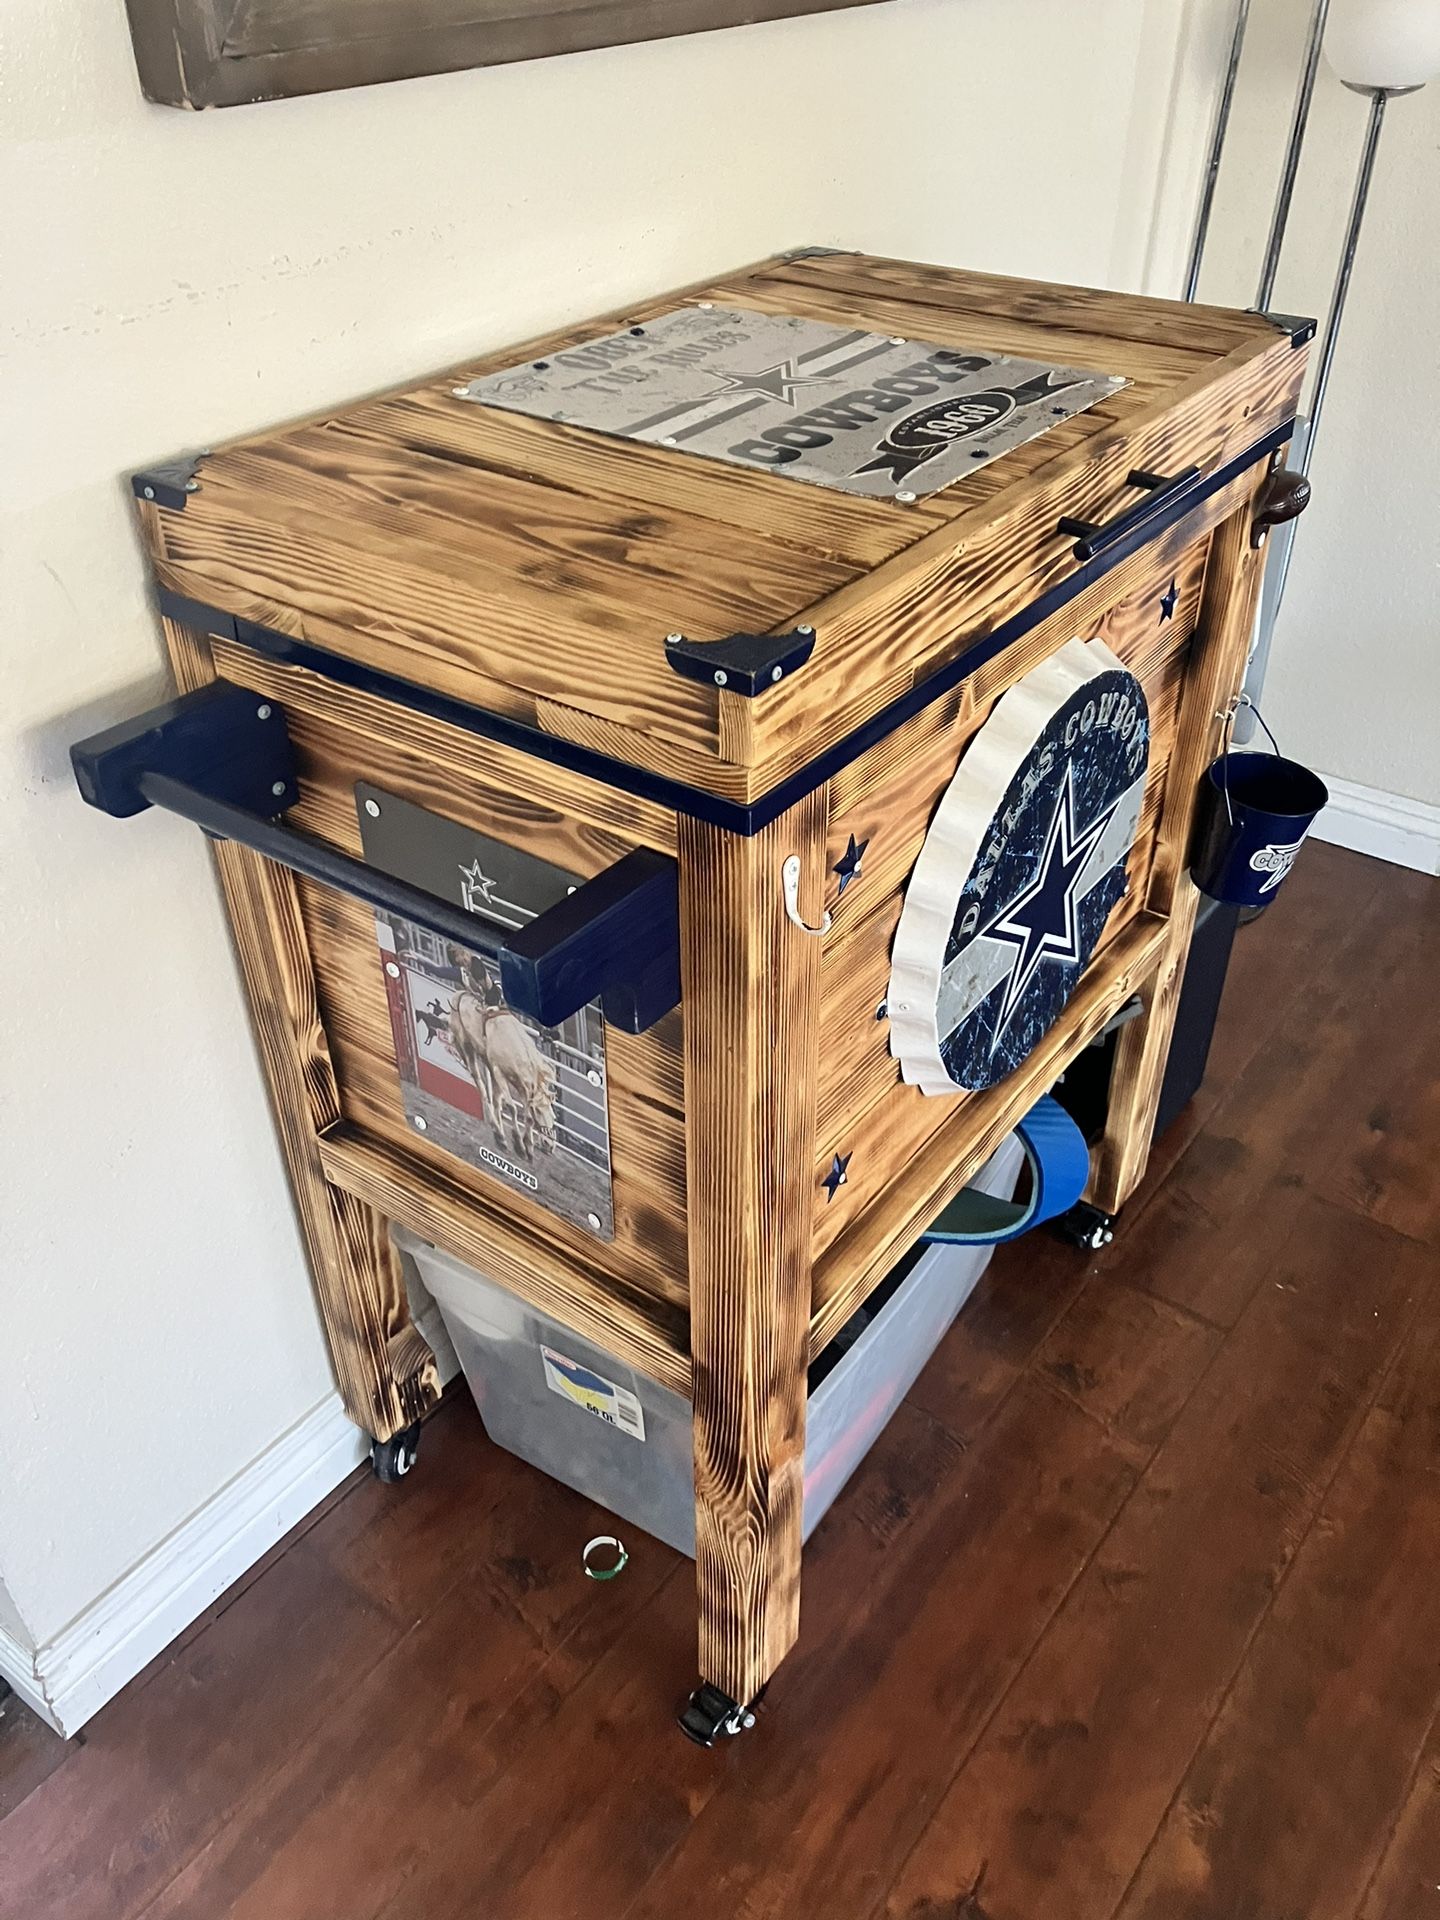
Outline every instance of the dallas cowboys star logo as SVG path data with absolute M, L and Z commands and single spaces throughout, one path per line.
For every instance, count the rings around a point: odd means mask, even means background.
M 469 868 L 461 867 L 461 887 L 463 904 L 469 912 L 482 912 L 494 899 L 496 882 L 483 872 L 477 858 Z
M 853 833 L 849 835 L 847 850 L 831 870 L 839 876 L 838 894 L 842 895 L 851 881 L 861 878 L 863 856 L 869 844 L 868 838 L 858 843 Z
M 752 374 L 733 373 L 718 369 L 714 370 L 714 376 L 722 383 L 719 389 L 720 394 L 748 393 L 780 401 L 793 407 L 795 390 L 801 387 L 834 383 L 835 376 L 824 374 L 805 376 L 798 373 L 794 359 L 788 359 Z
M 1101 811 L 1081 833 L 1077 824 L 1072 762 L 1056 802 L 1035 875 L 986 932 L 990 939 L 1011 945 L 1014 950 L 1000 1005 L 990 1050 L 993 1055 L 1039 966 L 1046 960 L 1076 966 L 1081 960 L 1077 904 L 1080 882 L 1091 852 L 1114 815 L 1119 799 Z

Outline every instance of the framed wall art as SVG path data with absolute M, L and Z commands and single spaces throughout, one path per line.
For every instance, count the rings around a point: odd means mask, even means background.
M 235 105 L 717 29 L 862 4 L 875 0 L 594 0 L 578 6 L 569 0 L 363 0 L 126 0 L 142 90 L 152 101 L 193 109 Z

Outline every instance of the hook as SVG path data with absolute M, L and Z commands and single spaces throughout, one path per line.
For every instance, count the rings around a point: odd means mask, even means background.
M 1241 707 L 1248 707 L 1254 714 L 1276 755 L 1280 754 L 1279 744 L 1255 701 L 1242 689 L 1223 710 L 1217 710 L 1213 717 L 1222 723 L 1221 764 L 1225 765 L 1232 750 L 1235 720 Z M 1233 826 L 1234 819 L 1227 776 L 1222 782 L 1228 823 Z
M 1248 693 L 1243 690 L 1233 698 L 1225 709 L 1216 711 L 1213 717 L 1222 724 L 1224 730 L 1222 750 L 1227 753 L 1230 749 L 1234 726 L 1240 707 L 1250 708 L 1269 741 L 1277 756 L 1281 751 L 1277 740 L 1257 704 Z
M 801 861 L 797 855 L 788 856 L 782 866 L 782 887 L 786 914 L 790 921 L 806 933 L 816 937 L 823 936 L 832 926 L 832 914 L 826 910 L 821 926 L 809 926 L 802 917 L 799 906 L 799 886 L 801 871 Z

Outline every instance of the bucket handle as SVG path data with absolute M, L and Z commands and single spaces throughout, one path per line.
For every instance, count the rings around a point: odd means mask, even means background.
M 1277 755 L 1281 754 L 1279 743 L 1259 707 L 1249 694 L 1242 691 L 1234 697 L 1226 709 L 1216 712 L 1215 718 L 1221 722 L 1223 727 L 1220 761 L 1222 771 L 1221 788 L 1225 800 L 1227 823 L 1233 826 L 1234 820 L 1228 777 L 1228 760 L 1230 755 L 1236 718 L 1240 708 L 1245 707 L 1252 711 Z

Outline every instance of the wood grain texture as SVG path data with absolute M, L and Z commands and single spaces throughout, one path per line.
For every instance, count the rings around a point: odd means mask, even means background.
M 553 1259 L 566 1258 L 581 1273 L 592 1271 L 679 1305 L 686 1299 L 685 1141 L 681 1113 L 652 1099 L 626 1075 L 607 1084 L 615 1232 L 608 1243 L 566 1221 L 506 1183 L 452 1155 L 416 1132 L 407 1112 L 396 1068 L 393 1037 L 371 910 L 343 894 L 301 882 L 300 891 L 324 1025 L 330 1041 L 341 1116 L 378 1145 L 386 1145 L 414 1162 L 419 1178 L 444 1178 L 448 1191 L 466 1195 L 484 1218 L 501 1215 Z M 656 1048 L 629 1050 L 631 1069 Z
M 190 110 L 241 105 L 725 28 L 862 4 L 874 0 L 584 0 L 578 5 L 557 0 L 368 0 L 127 0 L 137 68 L 147 99 Z
M 1147 990 L 1145 1012 L 1118 1034 L 1110 1084 L 1105 1135 L 1095 1155 L 1089 1194 L 1094 1205 L 1114 1214 L 1143 1177 L 1200 895 L 1185 872 L 1204 770 L 1220 750 L 1225 736 L 1225 716 L 1242 685 L 1263 572 L 1263 555 L 1250 545 L 1250 507 L 1248 502 L 1235 511 L 1215 534 L 1207 567 L 1205 595 L 1187 674 L 1183 709 L 1170 759 L 1170 777 L 1150 865 L 1147 907 L 1170 918 L 1168 948 Z
M 247 648 L 219 638 L 211 643 L 216 669 L 221 676 L 279 703 L 310 741 L 332 741 L 334 754 L 363 754 L 366 778 L 381 786 L 389 779 L 415 786 L 419 805 L 429 789 L 453 805 L 462 794 L 475 821 L 496 838 L 523 831 L 527 845 L 559 865 L 574 865 L 586 872 L 599 870 L 595 855 L 613 845 L 646 846 L 673 855 L 676 843 L 675 815 L 659 805 L 482 736 L 436 721 L 417 711 L 350 688 L 306 669 L 279 664 Z
M 320 1019 L 326 1038 L 340 1117 L 428 1167 L 444 1168 L 448 1182 L 486 1208 L 507 1211 L 552 1252 L 682 1307 L 686 1299 L 685 1170 L 678 1015 L 649 1033 L 631 1036 L 606 1028 L 615 1240 L 601 1243 L 504 1183 L 447 1155 L 414 1133 L 397 1073 L 392 1029 L 371 909 L 349 896 L 307 881 L 293 882 L 301 908 Z M 275 666 L 232 644 L 219 643 L 214 656 L 222 672 L 281 704 L 296 756 L 299 798 L 286 817 L 296 828 L 355 857 L 364 857 L 354 798 L 360 778 L 588 879 L 639 844 L 675 845 L 674 817 L 650 805 L 295 669 Z
M 1072 540 L 1057 531 L 1062 515 L 1103 522 L 1135 502 L 1126 480 L 1133 469 L 1172 474 L 1191 464 L 1216 470 L 1293 415 L 1302 359 L 1283 341 L 1268 348 L 1249 349 L 1165 393 L 1122 429 L 1100 433 L 919 540 L 893 559 L 797 615 L 818 633 L 815 651 L 805 669 L 754 702 L 721 696 L 720 737 L 726 756 L 751 763 L 764 790 L 884 706 L 902 663 L 913 685 L 1076 570 Z M 1188 521 L 1192 538 L 1253 489 L 1239 480 L 1223 499 Z
M 1225 1251 L 1251 1278 L 1251 1305 L 1172 1427 L 1126 1509 L 1071 1591 L 1046 1640 L 964 1764 L 884 1905 L 893 1920 L 940 1912 L 978 1884 L 987 1920 L 1027 1920 L 1052 1911 L 1077 1920 L 1108 1920 L 1116 1913 L 1293 1561 L 1414 1317 L 1422 1251 L 1312 1196 L 1292 1192 Z M 1285 1842 L 1283 1822 L 1265 1844 L 1280 1851 L 1278 1878 L 1247 1848 L 1241 1913 L 1310 1915 L 1311 1904 L 1277 1905 Z M 1309 1842 L 1316 1874 L 1352 1843 L 1347 1829 L 1320 1818 Z M 1150 1914 L 1226 1914 L 1226 1902 L 1180 1902 L 1148 1908 Z M 1310 1764 L 1301 1712 L 1288 1762 L 1302 1776 Z M 1192 1827 L 1185 1861 L 1203 1881 L 1206 1838 Z M 1261 1825 L 1265 1806 L 1254 1802 L 1238 1816 Z M 1226 1807 L 1204 1815 L 1229 1822 Z
M 691 1326 L 694 1373 L 696 1513 L 701 1675 L 741 1704 L 754 1699 L 798 1632 L 807 1360 L 811 1302 L 809 1213 L 803 1201 L 813 1154 L 819 941 L 788 921 L 782 904 L 781 865 L 790 855 L 800 858 L 802 909 L 817 912 L 824 838 L 825 794 L 818 790 L 754 838 L 742 839 L 688 820 L 681 827 L 682 980 L 685 1017 Z
M 1099 294 L 1080 306 L 1055 291 L 955 274 L 952 306 L 945 269 L 925 269 L 907 290 L 894 263 L 880 262 L 867 288 L 865 261 L 853 255 L 824 271 L 773 261 L 485 356 L 441 377 L 207 454 L 185 510 L 151 516 L 158 574 L 174 590 L 720 795 L 753 800 L 1034 596 L 1073 573 L 1075 562 L 1055 523 L 1065 512 L 1102 520 L 1129 503 L 1128 472 L 1220 465 L 1292 411 L 1304 359 L 1268 323 Z M 705 296 L 1001 349 L 1119 367 L 1133 382 L 1124 392 L 913 507 L 869 500 L 470 404 L 451 390 L 468 375 L 550 352 Z M 667 631 L 702 641 L 741 631 L 787 630 L 804 620 L 818 627 L 818 647 L 804 670 L 754 701 L 678 678 L 663 661 Z
M 1060 342 L 1073 330 L 1119 342 L 1152 343 L 1221 357 L 1242 346 L 1274 339 L 1275 329 L 1256 313 L 1121 292 L 841 252 L 769 264 L 756 269 L 757 277 L 867 295 L 884 292 L 920 307 L 937 307 L 948 314 L 1010 317 L 1043 327 Z
M 932 1124 L 928 1111 L 909 1123 L 899 1114 L 874 1110 L 855 1137 L 847 1180 L 831 1202 L 820 1184 L 820 1165 L 812 1175 L 816 1195 L 814 1297 L 811 1349 L 816 1354 L 978 1169 L 1074 1056 L 1149 977 L 1165 944 L 1167 923 L 1142 914 L 1111 945 L 1104 965 L 1088 969 L 1064 1010 L 1020 1069 L 993 1088 L 955 1103 L 929 1100 L 907 1088 L 917 1107 L 941 1108 L 939 1119 Z
M 957 310 L 947 305 L 917 303 L 891 289 L 870 285 L 862 291 L 858 276 L 844 288 L 834 289 L 819 276 L 783 269 L 717 285 L 716 296 L 759 311 L 800 312 L 813 317 L 944 346 L 1033 358 L 1103 374 L 1121 375 L 1146 393 L 1158 393 L 1200 371 L 1216 357 L 1214 353 L 1167 341 L 1134 341 L 1103 333 L 1031 321 L 1014 311 Z M 1075 419 L 1086 422 L 1088 411 Z
M 1196 1132 L 1179 1121 L 1155 1157 L 1158 1181 L 1139 1188 L 1122 1215 L 1124 1251 L 1146 1289 L 1227 1328 L 1234 1325 L 1249 1300 L 1247 1269 L 1215 1258 L 1213 1250 L 1244 1221 L 1261 1217 L 1295 1181 L 1355 1208 L 1355 1190 L 1336 1176 L 1337 1169 L 1370 1144 L 1370 1116 L 1403 1081 L 1432 1017 L 1432 993 L 1421 977 L 1440 901 L 1440 887 L 1432 880 L 1319 844 L 1310 847 L 1263 920 L 1265 939 L 1257 942 L 1251 927 L 1238 937 L 1222 1010 L 1218 1056 L 1206 1083 Z M 1240 1036 L 1254 1040 L 1261 1029 L 1266 1042 L 1244 1051 Z M 1250 961 L 1257 948 L 1268 964 Z
M 843 1920 L 868 1914 L 937 1806 L 957 1755 L 966 1752 L 1045 1633 L 1069 1586 L 1130 1493 L 1134 1479 L 1115 1443 L 1076 1406 L 1032 1377 L 1021 1384 L 969 1448 L 905 1406 L 886 1435 L 890 1450 L 884 1480 L 864 1472 L 814 1542 L 803 1641 L 776 1684 L 774 1710 L 788 1737 L 756 1744 L 734 1786 L 717 1794 L 654 1873 L 632 1913 L 632 1920 L 669 1920 L 690 1908 L 700 1887 L 723 1884 L 734 1911 L 750 1920 Z M 962 1601 L 935 1569 L 959 1561 L 969 1569 Z
M 513 476 L 610 503 L 628 515 L 648 509 L 746 532 L 860 572 L 891 556 L 946 517 L 920 503 L 904 516 L 886 512 L 874 502 L 828 489 L 795 487 L 778 522 L 773 491 L 757 488 L 749 470 L 663 448 L 600 437 L 585 430 L 498 409 L 457 404 L 450 385 L 439 385 L 355 408 L 327 425 L 342 445 L 352 437 L 450 460 L 479 472 Z
M 558 1253 L 518 1228 L 498 1208 L 485 1206 L 465 1185 L 446 1175 L 446 1170 L 344 1123 L 337 1123 L 321 1140 L 318 1152 L 327 1177 L 340 1192 L 362 1201 L 367 1209 L 399 1222 L 656 1379 L 684 1394 L 691 1387 L 683 1313 L 663 1300 L 629 1287 L 615 1276 L 586 1272 L 572 1255 Z
M 380 1440 L 418 1420 L 440 1393 L 433 1353 L 410 1325 L 404 1282 L 382 1219 L 355 1198 L 330 1186 L 321 1163 L 317 1137 L 340 1118 L 341 1107 L 294 877 L 230 841 L 216 841 L 214 852 L 250 1004 L 252 1020 L 341 1392 L 352 1420 Z M 173 622 L 164 622 L 174 672 L 183 690 L 191 690 L 214 677 L 205 640 Z
M 1364 1231 L 1358 1238 L 1409 1276 L 1422 1315 L 1325 1498 L 1323 1521 L 1308 1534 L 1122 1905 L 1119 1920 L 1203 1920 L 1228 1908 L 1304 1913 L 1308 1920 L 1350 1920 L 1387 1845 L 1395 1807 L 1402 1804 L 1434 1718 L 1435 1647 L 1440 1634 L 1440 1583 L 1413 1584 L 1413 1568 L 1435 1566 L 1440 1550 L 1440 1455 L 1432 1394 L 1440 1365 L 1440 1300 L 1422 1247 L 1398 1237 L 1377 1242 Z M 1340 1859 L 1328 1858 L 1312 1844 L 1315 1828 L 1345 1837 Z M 1428 1902 L 1414 1906 L 1417 1917 L 1439 1901 L 1432 1879 Z
M 1166 791 L 1170 753 L 1203 576 L 1206 544 L 1203 538 L 1180 553 L 1145 554 L 1085 595 L 1084 602 L 1053 617 L 942 701 L 868 752 L 830 783 L 826 851 L 827 904 L 836 915 L 822 953 L 817 1152 L 823 1158 L 836 1150 L 870 1107 L 899 1087 L 899 1070 L 889 1051 L 887 1023 L 876 1015 L 887 994 L 891 948 L 908 880 L 934 811 L 969 740 L 997 697 L 1070 636 L 1100 637 L 1142 681 L 1150 708 L 1151 748 L 1142 820 L 1129 861 L 1130 893 L 1111 916 L 1103 941 L 1113 940 L 1144 905 L 1156 826 Z M 860 872 L 841 896 L 836 868 L 852 837 L 866 848 Z M 1172 618 L 1165 620 L 1159 600 L 1173 580 L 1178 595 Z M 1105 588 L 1122 596 L 1106 606 Z
M 1173 649 L 1178 637 L 1193 631 L 1205 549 L 1187 530 L 1176 529 L 1129 559 L 916 716 L 841 769 L 829 783 L 829 843 L 844 845 L 850 819 L 866 825 L 882 809 L 898 813 L 895 791 L 918 781 L 916 767 L 944 743 L 957 743 L 979 723 L 974 716 L 1066 637 L 1098 635 L 1144 681 Z M 1172 620 L 1162 620 L 1157 600 L 1173 578 L 1179 596 Z M 827 905 L 835 906 L 839 885 L 832 871 L 827 874 Z M 880 841 L 873 858 L 887 858 L 885 840 Z M 924 807 L 924 794 L 916 791 L 915 806 Z M 873 859 L 866 862 L 866 879 L 872 874 Z
M 243 577 L 249 606 L 286 608 L 292 631 L 349 659 L 406 677 L 484 708 L 497 706 L 496 688 L 508 689 L 502 709 L 523 718 L 538 696 L 568 702 L 580 692 L 588 710 L 627 728 L 703 754 L 714 754 L 716 691 L 677 677 L 664 662 L 664 634 L 683 623 L 676 611 L 635 605 L 628 571 L 620 568 L 602 593 L 592 570 L 571 561 L 577 597 L 557 592 L 557 573 L 540 578 L 518 558 L 515 571 L 466 555 L 432 526 L 425 539 L 403 538 L 394 522 L 372 514 L 368 539 L 360 517 L 309 506 L 299 510 L 268 494 L 239 494 L 213 478 L 167 526 L 162 579 L 202 601 L 226 578 Z M 701 638 L 727 634 L 743 621 L 748 591 L 737 582 L 734 618 L 715 613 L 699 622 Z M 623 676 L 596 669 L 619 651 L 627 665 Z
M 1240 541 L 1259 463 L 751 840 L 728 836 L 611 788 L 220 641 L 214 655 L 228 676 L 285 706 L 300 764 L 296 826 L 355 853 L 357 776 L 586 876 L 641 845 L 679 857 L 684 921 L 684 1010 L 648 1034 L 607 1040 L 616 1234 L 598 1243 L 415 1133 L 401 1099 L 370 913 L 340 894 L 266 872 L 236 849 L 221 850 L 253 999 L 275 1007 L 272 1079 L 346 1389 L 399 1413 L 433 1390 L 380 1222 L 395 1217 L 664 1382 L 695 1393 L 701 1672 L 738 1700 L 754 1696 L 797 1633 L 806 1365 L 1070 1059 L 1137 988 L 1151 1011 L 1121 1042 L 1115 1114 L 1101 1169 L 1116 1190 L 1140 1177 L 1193 905 L 1181 876 L 1189 794 L 1208 750 L 1206 713 L 1223 699 L 1257 568 Z M 184 509 L 141 510 L 160 581 L 180 592 L 411 682 L 728 798 L 750 802 L 1076 571 L 1061 513 L 1103 520 L 1134 501 L 1130 470 L 1214 469 L 1250 447 L 1292 410 L 1305 357 L 1262 319 L 850 257 L 760 265 L 476 358 L 460 369 L 206 454 Z M 905 879 L 962 745 L 1004 689 L 1074 634 L 1099 633 L 1144 682 L 1154 745 L 1130 885 L 1071 1004 L 1019 1074 L 986 1095 L 933 1102 L 900 1086 L 876 1016 Z M 1130 387 L 912 510 L 473 406 L 454 386 L 704 297 L 1126 374 Z M 819 636 L 806 668 L 752 701 L 672 673 L 663 638 L 787 629 L 808 618 Z M 1404 1192 L 1371 1201 L 1376 1221 L 1425 1222 L 1409 1145 L 1425 1106 L 1419 1091 L 1402 1098 L 1394 1139 L 1348 1171 L 1355 1191 L 1397 1169 Z M 1134 1409 L 1092 1392 L 1092 1408 L 1135 1464 L 1178 1404 L 1140 1367 Z M 801 857 L 808 917 L 836 916 L 823 942 L 785 920 L 778 871 L 787 853 Z M 1152 1311 L 1182 1372 L 1205 1346 L 1178 1299 Z M 834 870 L 852 835 L 868 842 L 863 876 L 840 898 Z M 1128 1303 L 1133 1344 L 1156 1340 L 1151 1307 Z M 853 1157 L 833 1200 L 820 1180 L 836 1152 Z M 1159 595 L 1175 580 L 1176 616 L 1160 620 Z

